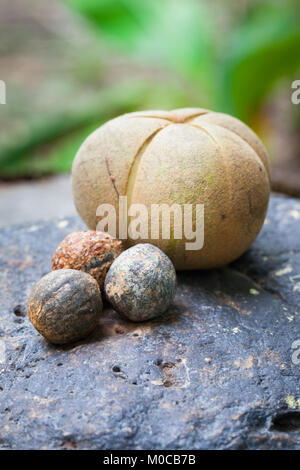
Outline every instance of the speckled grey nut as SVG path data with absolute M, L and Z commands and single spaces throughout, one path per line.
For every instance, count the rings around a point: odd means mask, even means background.
M 168 257 L 158 248 L 150 244 L 140 244 L 130 248 L 124 252 L 114 261 L 109 270 L 105 282 L 105 291 L 107 298 L 116 311 L 133 321 L 145 321 L 160 315 L 167 310 L 175 295 L 176 289 L 176 274 L 174 266 Z
M 57 344 L 63 344 L 76 341 L 85 337 L 94 329 L 98 322 L 100 314 L 102 310 L 102 303 L 100 291 L 97 281 L 90 275 L 81 271 L 71 269 L 55 270 L 48 274 L 38 281 L 31 294 L 28 303 L 28 315 L 30 320 L 36 329 L 46 338 L 51 342 Z

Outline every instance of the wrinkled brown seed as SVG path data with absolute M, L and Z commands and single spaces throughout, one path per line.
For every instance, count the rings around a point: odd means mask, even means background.
M 102 309 L 102 301 L 99 287 L 96 280 L 88 274 L 76 270 L 66 269 L 50 272 L 37 282 L 30 296 L 28 303 L 28 315 L 31 322 L 40 334 L 52 343 L 59 344 L 63 344 L 73 342 L 83 338 L 89 334 L 97 326 Z
M 52 257 L 52 270 L 67 269 L 72 269 L 84 271 L 94 277 L 98 283 L 101 290 L 103 289 L 105 277 L 108 270 L 115 258 L 123 251 L 122 242 L 113 238 L 108 234 L 102 232 L 92 231 L 78 231 L 70 234 L 61 242 Z

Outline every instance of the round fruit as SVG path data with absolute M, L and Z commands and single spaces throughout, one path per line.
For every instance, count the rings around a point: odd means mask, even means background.
M 99 221 L 96 212 L 100 204 L 110 204 L 114 206 L 117 214 L 117 224 L 125 215 L 119 212 L 119 196 L 127 196 L 128 208 L 137 203 L 144 205 L 149 229 L 140 239 L 134 239 L 129 232 L 129 243 L 149 242 L 156 245 L 169 255 L 177 269 L 193 269 L 218 267 L 230 262 L 240 256 L 252 243 L 260 231 L 266 214 L 270 192 L 268 158 L 265 148 L 253 131 L 240 121 L 228 115 L 196 108 L 171 111 L 150 111 L 131 113 L 111 120 L 91 134 L 81 146 L 73 163 L 72 178 L 74 201 L 80 215 L 90 228 L 94 229 Z M 204 204 L 204 245 L 187 249 L 186 243 L 191 241 L 177 235 L 178 229 L 183 225 L 185 204 L 193 204 L 193 230 L 200 231 L 201 227 L 196 218 L 196 204 Z M 160 232 L 157 239 L 150 233 L 154 222 L 151 216 L 152 204 L 180 205 L 182 216 L 171 217 L 170 230 L 166 237 Z M 131 215 L 127 221 L 132 222 L 135 217 Z
M 175 269 L 169 258 L 158 248 L 149 244 L 139 244 L 125 251 L 117 258 L 108 271 L 105 282 L 105 292 L 107 298 L 117 312 L 136 322 L 148 320 L 160 315 L 165 312 L 171 303 L 175 295 L 176 289 L 176 274 Z
M 100 314 L 102 310 L 102 302 L 99 288 L 96 280 L 89 275 L 80 271 L 67 269 L 50 272 L 37 282 L 30 296 L 28 303 L 28 315 L 30 320 L 36 329 L 53 344 L 63 344 L 76 341 L 85 337 L 94 329 L 98 322 Z
M 110 266 L 116 257 L 123 251 L 122 242 L 113 238 L 108 234 L 102 232 L 92 231 L 78 231 L 70 234 L 61 242 L 52 257 L 52 270 L 65 269 L 72 269 L 84 271 L 96 279 L 99 285 L 100 289 L 103 289 L 105 276 Z

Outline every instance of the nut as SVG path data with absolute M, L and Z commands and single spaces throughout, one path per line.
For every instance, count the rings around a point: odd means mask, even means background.
M 149 244 L 140 244 L 130 248 L 124 252 L 117 258 L 108 271 L 105 282 L 105 294 L 115 310 L 131 320 L 137 322 L 151 319 L 164 313 L 171 303 L 175 295 L 176 289 L 176 273 L 173 265 L 168 257 L 158 248 Z
M 84 271 L 94 277 L 98 283 L 102 291 L 106 274 L 110 266 L 116 257 L 123 251 L 122 242 L 113 238 L 108 234 L 102 232 L 92 231 L 78 231 L 70 234 L 61 242 L 52 257 L 52 270 L 67 269 L 72 269 Z
M 100 291 L 97 283 L 94 278 L 87 274 L 79 271 L 68 269 L 54 271 L 46 275 L 37 282 L 30 296 L 28 303 L 28 315 L 31 322 L 38 331 L 50 342 L 56 344 L 63 344 L 76 341 L 85 337 L 94 329 L 98 322 L 100 314 L 102 310 L 102 303 Z

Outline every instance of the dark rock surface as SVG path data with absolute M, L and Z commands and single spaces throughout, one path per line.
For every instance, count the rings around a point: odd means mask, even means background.
M 179 286 L 175 302 L 164 319 L 138 324 L 123 321 L 113 310 L 104 310 L 99 327 L 88 339 L 69 346 L 57 347 L 48 344 L 34 329 L 25 315 L 27 299 L 34 282 L 50 270 L 51 255 L 60 240 L 70 231 L 83 228 L 78 219 L 2 229 L 0 233 L 0 284 L 1 288 L 0 361 L 0 447 L 4 449 L 29 448 L 40 449 L 200 449 L 204 448 L 241 449 L 300 449 L 300 420 L 299 355 L 292 345 L 300 336 L 300 201 L 273 195 L 266 223 L 260 235 L 250 250 L 229 267 L 208 272 L 187 272 L 178 274 Z

